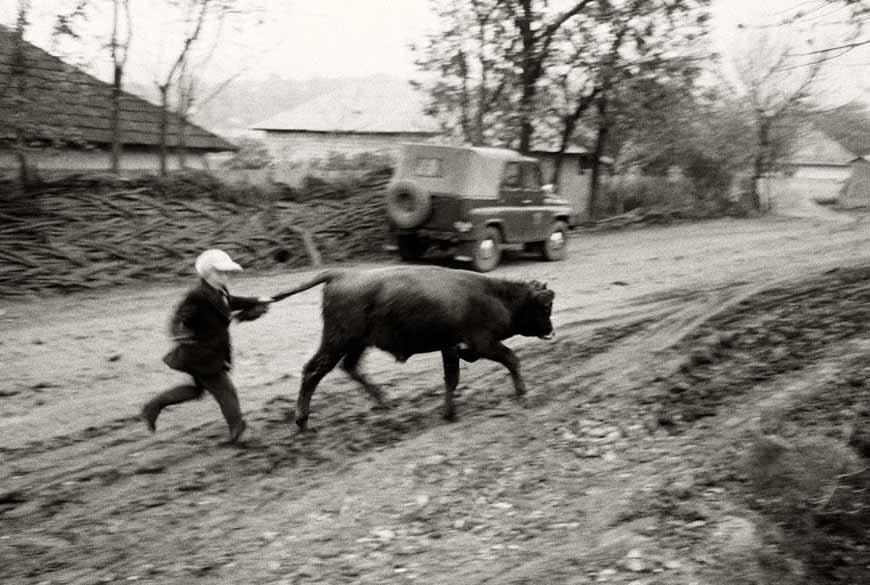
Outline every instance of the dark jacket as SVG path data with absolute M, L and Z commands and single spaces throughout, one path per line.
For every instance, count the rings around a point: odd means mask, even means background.
M 196 375 L 210 375 L 218 373 L 231 367 L 232 355 L 229 328 L 232 318 L 232 312 L 258 305 L 258 300 L 253 297 L 238 297 L 230 295 L 226 289 L 217 289 L 202 279 L 198 286 L 190 290 L 177 307 L 170 322 L 170 333 L 177 344 L 162 360 L 173 369 Z

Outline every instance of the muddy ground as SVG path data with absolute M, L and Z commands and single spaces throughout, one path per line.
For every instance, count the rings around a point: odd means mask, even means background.
M 631 584 L 870 583 L 867 527 L 870 483 L 862 450 L 870 453 L 870 382 L 870 222 L 860 217 L 851 223 L 787 219 L 733 220 L 572 237 L 569 261 L 552 264 L 515 258 L 493 275 L 544 280 L 557 292 L 554 318 L 559 332 L 554 341 L 513 339 L 530 388 L 528 405 L 516 404 L 506 371 L 491 363 L 462 364 L 457 422 L 443 422 L 440 357 L 418 355 L 403 365 L 372 351 L 363 366 L 391 394 L 393 409 L 378 411 L 339 370 L 325 378 L 312 402 L 312 434 L 298 435 L 290 423 L 301 366 L 319 342 L 319 289 L 280 303 L 260 321 L 232 326 L 237 356 L 234 375 L 251 428 L 242 446 L 229 447 L 217 405 L 209 398 L 165 411 L 153 436 L 136 417 L 144 399 L 181 379 L 159 361 L 169 346 L 165 330 L 169 313 L 188 282 L 0 304 L 0 581 L 7 583 L 242 583 Z M 311 271 L 245 276 L 232 286 L 237 295 L 274 293 L 311 275 Z

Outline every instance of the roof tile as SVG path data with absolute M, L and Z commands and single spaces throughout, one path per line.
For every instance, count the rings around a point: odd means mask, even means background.
M 390 78 L 379 82 L 370 80 L 363 84 L 356 84 L 335 92 L 320 96 L 253 126 L 256 130 L 278 131 L 337 132 L 344 133 L 392 133 L 435 134 L 440 132 L 438 123 L 425 113 L 425 96 L 410 86 L 407 82 Z
M 46 139 L 106 144 L 111 141 L 109 126 L 112 86 L 96 78 L 25 41 L 27 114 L 25 125 L 33 139 Z M 122 96 L 120 113 L 123 142 L 128 145 L 158 146 L 161 108 L 141 98 L 125 92 Z M 0 25 L 0 137 L 14 136 L 14 131 L 4 122 L 22 110 L 10 89 L 12 81 L 10 73 L 16 33 Z M 186 123 L 186 143 L 189 148 L 216 151 L 235 150 L 234 146 L 222 138 L 194 124 Z M 167 142 L 169 146 L 177 146 L 180 117 L 170 113 Z

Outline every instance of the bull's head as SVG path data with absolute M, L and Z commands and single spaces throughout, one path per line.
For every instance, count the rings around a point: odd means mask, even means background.
M 514 325 L 517 333 L 526 336 L 548 339 L 553 336 L 554 330 L 551 320 L 551 314 L 555 293 L 547 288 L 546 284 L 536 281 L 529 281 L 528 286 L 528 294 L 525 301 L 519 308 L 514 318 Z

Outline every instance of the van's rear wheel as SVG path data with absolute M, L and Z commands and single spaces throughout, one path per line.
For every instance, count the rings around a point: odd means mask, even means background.
M 401 234 L 397 236 L 397 245 L 399 254 L 402 260 L 407 261 L 415 261 L 420 259 L 423 255 L 428 247 L 428 241 L 415 234 Z
M 487 227 L 483 235 L 474 245 L 472 256 L 472 265 L 474 269 L 479 272 L 488 272 L 495 269 L 500 264 L 502 253 L 502 240 L 500 231 L 494 227 Z

